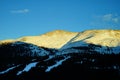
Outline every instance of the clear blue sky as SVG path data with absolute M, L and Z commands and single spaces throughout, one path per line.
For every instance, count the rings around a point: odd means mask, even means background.
M 24 36 L 35 35 L 39 35 L 53 30 L 60 29 L 70 31 L 76 31 L 78 32 L 90 29 L 120 29 L 120 0 L 0 0 L 0 40 L 12 38 L 14 39 L 17 38 Z

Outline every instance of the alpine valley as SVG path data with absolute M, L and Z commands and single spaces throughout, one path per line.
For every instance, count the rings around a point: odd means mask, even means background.
M 120 30 L 88 30 L 81 32 L 72 32 L 61 30 L 54 30 L 56 31 L 49 32 L 42 35 L 36 36 L 27 36 L 16 39 L 1 40 L 0 43 L 0 80 L 66 80 L 70 79 L 79 80 L 120 80 Z

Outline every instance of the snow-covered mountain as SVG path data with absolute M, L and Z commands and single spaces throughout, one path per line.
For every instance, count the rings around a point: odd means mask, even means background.
M 54 80 L 59 80 L 57 79 L 64 80 L 69 78 L 75 78 L 81 80 L 85 80 L 88 78 L 94 80 L 112 79 L 119 80 L 120 78 L 120 49 L 120 30 L 89 30 L 82 32 L 70 32 L 61 30 L 57 30 L 55 31 L 49 32 L 39 36 L 30 36 L 19 38 L 15 40 L 6 40 L 0 41 L 0 80 L 9 80 L 7 79 L 16 80 L 22 80 L 20 79 L 29 80 L 40 80 L 38 79 L 47 80 L 49 79 Z
M 28 36 L 19 38 L 15 40 L 6 40 L 0 41 L 0 44 L 9 43 L 13 43 L 14 45 L 17 41 L 18 44 L 18 42 L 22 42 L 35 45 L 38 46 L 49 48 L 53 48 L 61 50 L 74 47 L 79 47 L 81 46 L 86 47 L 84 46 L 88 47 L 94 47 L 94 48 L 94 50 L 99 52 L 102 53 L 107 53 L 105 52 L 112 53 L 120 53 L 120 30 L 88 30 L 81 32 L 71 32 L 60 30 L 54 30 L 56 31 L 49 32 L 39 36 Z M 101 47 L 89 46 L 90 44 L 97 45 L 95 46 L 99 46 Z M 93 49 L 93 48 L 90 48 L 92 49 Z
M 9 42 L 20 41 L 34 44 L 36 45 L 45 47 L 50 48 L 55 48 L 59 49 L 60 48 L 66 44 L 73 42 L 79 41 L 83 41 L 84 42 L 98 45 L 112 47 L 120 46 L 120 30 L 88 30 L 81 32 L 71 32 L 60 30 L 54 30 L 56 31 L 49 32 L 39 36 L 27 36 L 19 38 L 15 40 L 6 40 L 0 41 L 0 43 Z

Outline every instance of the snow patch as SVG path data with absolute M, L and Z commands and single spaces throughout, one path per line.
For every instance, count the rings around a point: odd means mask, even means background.
M 69 56 L 67 57 L 66 58 L 61 60 L 57 62 L 55 62 L 57 63 L 53 65 L 48 67 L 45 71 L 46 72 L 48 72 L 52 70 L 50 69 L 54 69 L 52 68 L 57 67 L 62 64 L 62 62 L 67 60 L 67 59 L 71 57 Z
M 10 71 L 11 70 L 15 69 L 17 67 L 21 65 L 16 65 L 18 66 L 14 66 L 9 68 L 4 71 L 0 72 L 0 74 L 4 74 Z
M 33 57 L 36 53 L 38 56 L 45 56 L 49 54 L 46 50 L 43 49 L 38 47 L 38 46 L 31 45 L 30 48 L 33 54 Z
M 36 66 L 38 62 L 34 62 L 32 63 L 31 63 L 27 65 L 26 66 L 23 70 L 18 72 L 17 75 L 19 75 L 23 73 L 24 72 L 28 72 L 32 67 L 36 67 Z
M 49 55 L 49 58 L 44 60 L 45 61 L 47 61 L 55 57 L 54 55 Z

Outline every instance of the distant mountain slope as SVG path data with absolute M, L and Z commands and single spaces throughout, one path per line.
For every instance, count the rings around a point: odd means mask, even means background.
M 120 30 L 89 30 L 81 32 L 71 32 L 60 30 L 54 30 L 56 31 L 49 32 L 39 36 L 24 36 L 26 37 L 19 38 L 15 40 L 7 40 L 0 41 L 0 43 L 8 42 L 9 41 L 9 42 L 20 41 L 34 44 L 36 45 L 45 47 L 50 48 L 60 48 L 66 44 L 68 44 L 68 42 L 70 43 L 78 41 L 81 41 L 82 39 L 83 42 L 90 43 L 103 46 L 113 47 L 120 46 Z

